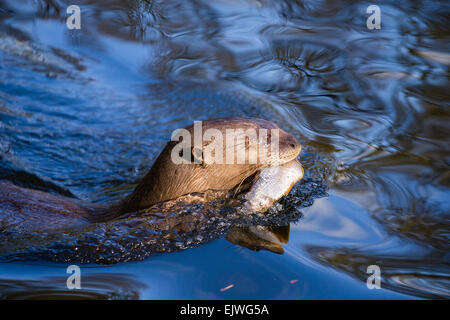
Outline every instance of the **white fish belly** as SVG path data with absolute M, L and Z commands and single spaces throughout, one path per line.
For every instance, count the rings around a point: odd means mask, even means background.
M 255 181 L 250 190 L 245 196 L 246 201 L 245 206 L 248 209 L 254 212 L 264 212 L 272 206 L 274 202 L 281 198 L 282 196 L 287 195 L 295 183 L 299 181 L 303 176 L 304 171 L 299 161 L 296 159 L 280 166 L 274 166 L 265 168 L 260 171 L 259 178 Z

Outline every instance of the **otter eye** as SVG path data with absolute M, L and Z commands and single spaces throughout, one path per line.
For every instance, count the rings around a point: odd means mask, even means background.
M 295 148 L 295 144 L 292 143 L 289 145 L 293 148 Z

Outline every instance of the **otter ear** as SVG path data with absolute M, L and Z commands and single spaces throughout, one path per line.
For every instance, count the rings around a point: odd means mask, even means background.
M 207 166 L 204 160 L 203 154 L 202 150 L 196 147 L 192 147 L 191 153 L 194 160 L 193 160 L 195 164 L 199 164 L 203 167 L 205 167 Z

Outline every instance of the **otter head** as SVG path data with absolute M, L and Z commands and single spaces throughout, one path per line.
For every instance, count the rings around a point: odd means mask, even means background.
M 301 146 L 297 139 L 284 131 L 272 122 L 260 119 L 234 118 L 221 118 L 196 122 L 192 125 L 185 128 L 176 130 L 150 170 L 133 192 L 121 204 L 121 212 L 137 211 L 157 203 L 177 198 L 186 194 L 204 192 L 209 190 L 228 191 L 235 188 L 262 168 L 270 166 L 280 165 L 295 159 L 301 151 Z

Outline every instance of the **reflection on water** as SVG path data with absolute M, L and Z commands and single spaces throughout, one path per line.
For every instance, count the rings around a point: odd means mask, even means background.
M 437 256 L 425 261 L 405 255 L 401 256 L 396 255 L 392 256 L 387 255 L 379 256 L 376 254 L 369 255 L 364 253 L 355 252 L 354 250 L 334 248 L 331 250 L 325 248 L 314 247 L 309 249 L 310 253 L 320 261 L 358 277 L 363 281 L 367 280 L 366 266 L 375 265 L 382 265 L 382 282 L 384 287 L 397 290 L 409 294 L 414 294 L 425 297 L 432 298 L 439 298 L 447 295 L 450 288 L 450 282 L 448 278 L 447 269 L 446 265 L 438 266 L 439 262 L 446 258 L 442 256 Z M 411 265 L 420 265 L 420 267 L 411 268 Z
M 139 291 L 146 287 L 132 278 L 128 275 L 124 274 L 97 273 L 83 277 L 82 290 L 68 290 L 65 285 L 66 277 L 50 277 L 44 278 L 40 281 L 32 279 L 20 280 L 4 279 L 0 279 L 0 286 L 1 290 L 0 295 L 1 299 L 72 299 L 70 300 L 79 299 L 118 299 L 122 300 L 127 299 L 139 299 Z
M 81 1 L 82 29 L 69 31 L 65 25 L 65 10 L 69 1 L 2 1 L 0 10 L 0 176 L 21 184 L 97 202 L 111 203 L 127 194 L 148 169 L 173 129 L 200 119 L 224 116 L 255 116 L 271 119 L 300 139 L 304 148 L 300 157 L 309 183 L 299 183 L 298 188 L 321 189 L 326 179 L 330 196 L 313 201 L 300 192 L 282 201 L 284 208 L 301 209 L 304 217 L 291 225 L 288 244 L 277 240 L 272 231 L 263 235 L 260 230 L 237 230 L 231 241 L 252 248 L 273 248 L 256 252 L 245 249 L 237 251 L 222 239 L 205 246 L 146 260 L 136 264 L 120 264 L 110 270 L 125 272 L 140 283 L 154 283 L 158 291 L 136 286 L 134 297 L 147 298 L 181 297 L 188 298 L 348 298 L 449 297 L 449 150 L 449 103 L 448 82 L 449 62 L 448 1 L 385 1 L 379 4 L 382 13 L 381 30 L 367 30 L 365 20 L 368 3 L 349 1 L 214 0 L 210 1 Z M 0 270 L 2 281 L 1 292 L 10 293 L 2 283 L 19 283 L 23 277 L 9 270 L 18 265 L 32 279 L 43 279 L 39 265 L 2 264 Z M 382 290 L 367 290 L 365 268 L 370 264 L 379 264 L 382 274 Z M 231 290 L 219 292 L 231 282 L 236 284 Z M 115 289 L 109 287 L 100 293 L 104 297 Z M 31 283 L 18 291 L 33 291 Z
M 227 234 L 226 239 L 233 243 L 255 251 L 266 250 L 280 254 L 284 253 L 284 250 L 281 244 L 286 244 L 289 239 L 289 226 L 273 226 L 275 227 L 259 225 L 260 226 L 250 226 L 245 228 L 239 227 L 232 229 L 230 233 Z

